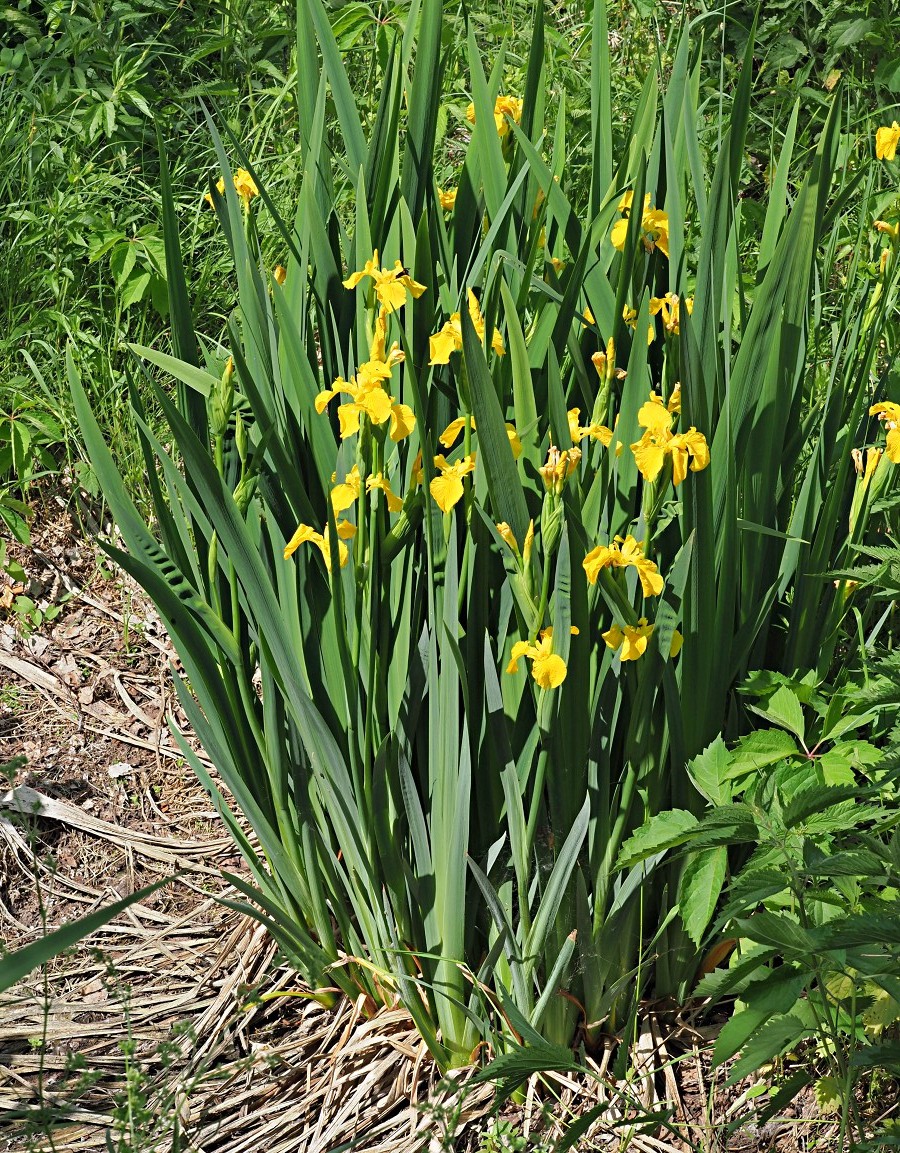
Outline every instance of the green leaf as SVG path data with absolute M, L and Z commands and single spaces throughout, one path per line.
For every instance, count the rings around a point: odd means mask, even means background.
M 725 877 L 727 866 L 727 849 L 723 846 L 703 850 L 698 853 L 688 855 L 682 874 L 679 889 L 679 912 L 686 931 L 694 944 L 699 946 L 712 920 Z
M 799 956 L 806 958 L 816 950 L 817 941 L 811 934 L 786 914 L 761 911 L 748 918 L 738 919 L 735 923 L 741 934 L 753 941 L 776 948 L 782 951 L 786 957 Z
M 132 305 L 141 301 L 150 284 L 151 276 L 150 272 L 143 272 L 131 276 L 125 283 L 120 294 L 120 304 L 124 310 Z
M 156 365 L 204 397 L 209 397 L 211 391 L 219 385 L 218 379 L 208 372 L 188 362 L 139 344 L 130 344 L 126 346 L 139 357 Z
M 483 351 L 467 308 L 462 308 L 461 313 L 463 340 L 463 358 L 469 381 L 475 418 L 478 430 L 479 462 L 484 464 L 491 505 L 495 520 L 504 521 L 510 525 L 517 540 L 524 541 L 529 521 L 526 502 L 505 425 L 505 421 Z
M 792 1015 L 769 1019 L 756 1034 L 745 1046 L 741 1056 L 733 1067 L 726 1084 L 731 1085 L 754 1073 L 774 1058 L 790 1048 L 794 1048 L 809 1036 L 811 1031 L 800 1019 Z
M 688 763 L 687 770 L 693 783 L 700 793 L 713 805 L 719 805 L 731 801 L 731 788 L 729 782 L 731 775 L 732 757 L 720 735 L 701 753 Z
M 674 809 L 653 816 L 623 843 L 615 867 L 619 869 L 627 869 L 650 856 L 681 845 L 689 841 L 698 826 L 698 819 L 687 810 Z
M 745 1007 L 731 1017 L 722 1028 L 716 1041 L 713 1056 L 713 1066 L 722 1065 L 747 1043 L 748 1039 L 772 1016 L 786 1013 L 794 1006 L 804 987 L 805 973 L 801 970 L 785 965 L 774 969 L 757 980 L 751 981 L 742 995 Z
M 782 685 L 772 695 L 764 707 L 747 706 L 753 711 L 793 734 L 803 743 L 805 736 L 805 725 L 801 703 L 796 694 L 786 686 Z
M 731 754 L 731 765 L 728 771 L 728 779 L 735 779 L 794 756 L 800 752 L 793 737 L 782 729 L 759 729 L 742 738 Z

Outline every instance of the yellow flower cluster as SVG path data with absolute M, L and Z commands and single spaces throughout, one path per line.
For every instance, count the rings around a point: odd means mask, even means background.
M 352 273 L 343 283 L 344 287 L 354 289 L 364 278 L 369 277 L 373 280 L 376 298 L 384 311 L 390 313 L 405 305 L 407 298 L 407 292 L 414 298 L 420 297 L 425 291 L 425 286 L 413 280 L 409 273 L 398 259 L 391 270 L 380 268 L 379 253 L 375 250 L 372 258 L 367 260 L 362 270 Z
M 238 168 L 233 175 L 233 183 L 235 190 L 242 201 L 244 208 L 247 208 L 251 199 L 259 194 L 259 189 L 249 172 L 243 168 Z M 218 180 L 216 187 L 220 195 L 225 195 L 225 181 L 223 177 Z M 204 199 L 213 208 L 213 200 L 212 195 L 206 192 Z
M 548 453 L 548 458 L 545 464 L 539 468 L 546 490 L 556 496 L 561 495 L 566 481 L 575 469 L 583 456 L 581 450 L 576 447 L 561 451 L 555 446 L 551 444 Z
M 649 401 L 644 403 L 638 413 L 638 422 L 645 431 L 640 440 L 631 445 L 639 471 L 645 480 L 652 482 L 660 475 L 667 456 L 672 459 L 672 479 L 675 487 L 683 482 L 687 474 L 688 466 L 695 472 L 703 470 L 709 465 L 709 451 L 705 436 L 692 426 L 684 433 L 672 433 L 673 418 L 675 413 L 671 402 L 668 408 L 656 394 L 652 393 Z M 673 401 L 678 395 L 680 405 L 680 392 L 673 394 Z
M 636 569 L 644 597 L 658 596 L 664 588 L 664 582 L 655 563 L 643 554 L 643 545 L 630 534 L 624 538 L 618 536 L 607 545 L 597 546 L 586 555 L 583 562 L 583 567 L 590 583 L 595 585 L 601 571 L 606 568 L 623 568 L 632 567 Z
M 440 474 L 432 479 L 429 488 L 430 493 L 442 512 L 448 513 L 462 497 L 464 493 L 463 478 L 475 470 L 476 456 L 473 452 L 456 462 L 448 463 L 442 453 L 434 457 L 434 464 Z
M 662 210 L 650 208 L 650 194 L 645 194 L 641 223 L 641 238 L 647 251 L 651 253 L 657 248 L 668 258 L 669 252 L 669 223 L 667 214 Z M 619 251 L 624 251 L 628 231 L 634 192 L 629 190 L 624 195 L 618 206 L 621 217 L 613 226 L 611 236 L 612 245 Z
M 509 120 L 520 124 L 523 106 L 523 101 L 518 98 L 500 95 L 495 99 L 494 114 L 494 120 L 497 133 L 501 139 L 509 133 Z M 476 122 L 475 103 L 469 103 L 465 117 L 473 126 Z
M 430 337 L 430 365 L 449 364 L 450 355 L 456 351 L 461 351 L 463 343 L 460 312 L 454 312 L 439 331 Z M 470 289 L 468 293 L 468 306 L 473 325 L 480 340 L 484 340 L 486 324 L 476 294 Z M 491 340 L 491 346 L 497 355 L 505 355 L 505 347 L 502 336 L 498 330 L 494 329 Z
M 324 413 L 333 398 L 344 395 L 351 398 L 338 406 L 339 433 L 342 440 L 359 432 L 363 418 L 376 428 L 387 424 L 391 441 L 398 442 L 411 434 L 415 426 L 415 416 L 410 406 L 397 401 L 388 389 L 395 368 L 406 359 L 397 341 L 387 348 L 388 316 L 406 303 L 408 294 L 417 299 L 426 288 L 414 281 L 398 259 L 393 269 L 381 269 L 377 249 L 359 272 L 355 272 L 343 282 L 345 287 L 353 289 L 367 276 L 373 281 L 375 296 L 380 306 L 369 351 L 369 360 L 360 365 L 348 382 L 339 377 L 330 388 L 319 392 L 314 402 L 317 413 Z M 333 473 L 330 499 L 335 517 L 353 506 L 359 499 L 364 486 L 358 463 L 354 465 L 339 484 Z M 284 548 L 284 558 L 289 558 L 302 543 L 312 543 L 320 549 L 329 573 L 332 568 L 328 526 L 322 533 L 302 523 Z M 400 513 L 404 502 L 392 489 L 382 471 L 367 475 L 365 482 L 365 493 L 381 491 L 390 513 Z M 357 527 L 345 520 L 336 522 L 339 562 L 342 568 L 350 557 L 345 542 L 355 535 Z
M 661 315 L 665 331 L 678 335 L 680 331 L 680 299 L 678 295 L 670 292 L 659 298 L 651 297 L 649 304 L 649 311 L 651 316 Z M 693 297 L 687 297 L 684 301 L 685 308 L 689 315 L 693 313 Z
M 615 623 L 607 632 L 601 634 L 608 648 L 619 652 L 619 658 L 623 662 L 636 660 L 645 653 L 649 639 L 655 629 L 654 625 L 648 623 L 646 618 L 641 617 L 636 625 L 621 626 Z M 682 646 L 683 638 L 677 630 L 673 632 L 669 654 L 671 658 L 677 656 Z
M 400 403 L 385 389 L 385 383 L 391 381 L 393 368 L 405 360 L 397 342 L 386 352 L 387 308 L 383 305 L 376 323 L 374 338 L 370 347 L 370 359 L 359 366 L 356 374 L 348 382 L 339 377 L 330 388 L 319 393 L 314 400 L 316 411 L 322 414 L 333 398 L 342 394 L 352 398 L 338 407 L 340 437 L 343 439 L 359 431 L 361 417 L 366 416 L 376 427 L 390 421 L 389 436 L 396 443 L 410 435 L 415 425 L 415 415 L 408 405 Z
M 286 545 L 284 551 L 284 558 L 287 559 L 296 551 L 300 544 L 308 542 L 316 545 L 320 550 L 324 559 L 327 570 L 331 572 L 331 556 L 328 527 L 326 527 L 323 535 L 305 524 L 301 524 Z M 354 537 L 356 533 L 356 527 L 349 522 L 345 520 L 336 524 L 338 543 L 339 562 L 341 567 L 346 564 L 349 554 L 345 541 Z
M 553 652 L 553 627 L 547 627 L 540 632 L 538 644 L 528 641 L 518 641 L 512 646 L 510 662 L 507 667 L 507 672 L 513 674 L 517 673 L 519 660 L 525 657 L 532 661 L 532 676 L 541 688 L 550 689 L 560 687 L 567 675 L 567 666 L 561 657 Z M 578 635 L 578 629 L 572 625 L 571 631 L 572 635 Z

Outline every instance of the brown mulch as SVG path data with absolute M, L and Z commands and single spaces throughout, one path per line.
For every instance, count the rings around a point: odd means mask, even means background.
M 178 663 L 153 608 L 128 578 L 112 570 L 70 517 L 66 499 L 50 495 L 31 549 L 11 550 L 28 575 L 27 595 L 51 617 L 29 631 L 16 614 L 11 579 L 0 573 L 0 762 L 23 754 L 28 760 L 12 782 L 0 781 L 0 923 L 10 950 L 163 876 L 183 874 L 0 998 L 0 1150 L 194 1150 L 206 1153 L 413 1153 L 420 1151 L 548 1150 L 570 1122 L 603 1099 L 610 1109 L 577 1148 L 662 1153 L 697 1149 L 710 1153 L 785 1153 L 834 1147 L 834 1125 L 817 1120 L 811 1094 L 800 1098 L 783 1119 L 754 1127 L 749 1082 L 726 1090 L 723 1071 L 712 1072 L 707 1038 L 688 1021 L 677 1027 L 649 1013 L 641 1044 L 649 1069 L 626 1089 L 648 1109 L 673 1107 L 673 1126 L 646 1133 L 630 1128 L 605 1055 L 591 1076 L 533 1078 L 513 1104 L 495 1105 L 491 1086 L 440 1080 L 408 1016 L 397 1008 L 366 1018 L 362 1001 L 325 1009 L 299 987 L 257 922 L 220 901 L 237 896 L 221 875 L 243 866 L 202 788 L 184 762 L 168 725 L 191 737 L 170 685 L 171 667 Z M 498 1127 L 509 1135 L 505 1144 L 483 1136 Z

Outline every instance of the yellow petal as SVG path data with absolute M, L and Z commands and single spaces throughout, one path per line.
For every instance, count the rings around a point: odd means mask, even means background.
M 624 635 L 621 627 L 617 624 L 613 624 L 612 627 L 601 635 L 608 648 L 615 650 L 619 648 L 622 643 Z
M 670 428 L 672 423 L 672 415 L 658 399 L 651 399 L 643 404 L 637 414 L 638 423 L 649 432 L 656 434 L 667 432 Z
M 625 626 L 620 657 L 621 661 L 637 660 L 646 650 L 649 637 L 652 633 L 654 626 L 650 625 L 642 626 Z
M 398 310 L 406 303 L 407 293 L 406 287 L 398 280 L 393 278 L 385 278 L 376 282 L 376 296 L 380 303 L 389 313 Z
M 401 283 L 414 299 L 418 299 L 427 290 L 427 286 L 415 281 L 410 275 L 404 275 L 398 278 Z
M 315 398 L 314 405 L 317 413 L 322 414 L 332 399 L 340 393 L 340 387 L 333 387 L 333 388 L 319 392 Z M 335 381 L 335 385 L 344 384 L 343 380 Z
M 519 548 L 514 534 L 511 528 L 507 522 L 501 522 L 496 525 L 498 533 L 514 554 L 515 556 L 519 557 Z
M 560 656 L 552 653 L 548 655 L 542 655 L 534 660 L 532 664 L 532 675 L 540 687 L 546 689 L 554 689 L 563 683 L 567 674 L 567 666 Z
M 359 496 L 360 488 L 360 478 L 358 465 L 354 465 L 350 473 L 348 473 L 343 483 L 338 484 L 332 489 L 331 498 L 333 510 L 336 515 L 351 507 Z
M 881 419 L 894 423 L 900 422 L 900 405 L 893 402 L 881 402 L 871 406 L 868 414 L 877 416 Z
M 304 524 L 300 524 L 291 538 L 285 546 L 283 555 L 286 560 L 293 554 L 302 543 L 311 542 L 321 546 L 323 537 L 309 526 Z
M 675 658 L 681 650 L 683 643 L 683 636 L 678 630 L 674 630 L 672 636 L 670 646 L 670 658 Z
M 466 417 L 460 417 L 451 421 L 439 437 L 438 440 L 445 448 L 450 449 L 458 438 L 465 425 Z M 474 419 L 472 419 L 472 427 L 475 428 Z
M 649 560 L 645 559 L 636 566 L 644 597 L 657 596 L 661 593 L 664 587 L 664 581 L 659 573 L 655 564 Z
M 894 120 L 892 127 L 880 127 L 876 133 L 876 158 L 891 161 L 895 159 L 897 147 L 900 142 L 900 125 Z
M 354 402 L 348 402 L 339 406 L 338 410 L 339 428 L 339 435 L 342 440 L 358 432 L 360 424 L 359 418 L 360 414 L 360 407 Z
M 394 494 L 388 482 L 381 473 L 367 477 L 366 486 L 367 493 L 377 489 L 382 491 L 385 496 L 389 512 L 394 513 L 400 512 L 403 506 L 403 502 L 401 498 Z
M 586 555 L 583 561 L 583 567 L 590 583 L 595 585 L 602 570 L 614 563 L 614 551 L 607 546 L 597 546 Z
M 611 233 L 611 241 L 614 247 L 619 251 L 623 251 L 625 246 L 629 223 L 627 218 L 622 218 L 613 225 Z
M 507 422 L 505 426 L 512 451 L 514 459 L 518 459 L 522 452 L 522 444 L 516 429 L 512 423 Z
M 683 438 L 677 437 L 671 441 L 669 446 L 672 458 L 673 468 L 672 476 L 673 484 L 676 487 L 682 483 L 686 477 L 688 461 L 688 453 L 683 444 Z
M 648 481 L 653 482 L 662 470 L 665 454 L 664 449 L 653 441 L 647 434 L 640 441 L 632 444 L 631 448 L 638 468 L 643 478 Z
M 438 333 L 433 334 L 430 338 L 430 356 L 429 365 L 448 364 L 451 353 L 462 348 L 461 335 L 457 336 L 456 329 L 451 318 Z
M 410 406 L 395 402 L 390 408 L 390 424 L 389 435 L 391 440 L 396 443 L 410 435 L 415 426 L 416 418 Z
M 457 502 L 462 498 L 464 490 L 462 480 L 453 473 L 446 473 L 431 479 L 430 490 L 432 496 L 442 512 L 446 513 L 450 511 Z
M 375 425 L 382 425 L 392 414 L 392 398 L 379 385 L 368 389 L 357 397 L 357 407 L 364 412 Z

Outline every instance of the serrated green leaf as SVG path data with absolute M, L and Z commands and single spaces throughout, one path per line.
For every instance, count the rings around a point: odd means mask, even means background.
M 699 946 L 712 920 L 727 870 L 727 850 L 723 847 L 714 847 L 688 856 L 683 869 L 679 890 L 679 912 L 686 931 L 694 944 Z
M 674 809 L 653 816 L 623 843 L 615 867 L 620 870 L 630 868 L 650 856 L 681 845 L 689 841 L 698 824 L 697 818 L 687 810 Z

